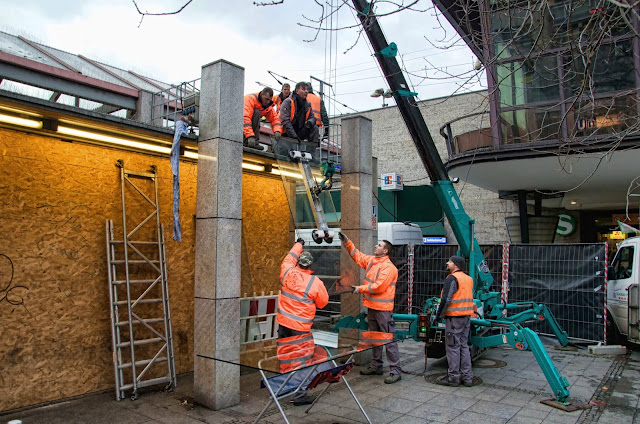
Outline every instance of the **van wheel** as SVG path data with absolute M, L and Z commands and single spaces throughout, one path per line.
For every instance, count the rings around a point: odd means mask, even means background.
M 621 334 L 611 316 L 608 312 L 607 316 L 607 320 L 606 324 L 607 328 L 607 345 L 616 345 L 621 344 L 624 340 Z

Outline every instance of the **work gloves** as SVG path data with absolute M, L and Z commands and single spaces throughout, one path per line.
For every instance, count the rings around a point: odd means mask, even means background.
M 359 289 L 358 286 L 353 286 L 353 293 L 359 293 Z
M 277 131 L 274 133 L 274 137 L 276 141 L 279 141 L 281 137 L 281 133 Z
M 340 239 L 343 244 L 347 242 L 349 239 L 344 233 L 340 232 L 338 232 L 338 235 Z
M 303 238 L 298 238 L 296 241 L 296 243 L 299 243 L 304 246 L 305 242 Z
M 256 138 L 252 136 L 247 138 L 247 145 L 251 147 L 254 147 L 256 144 L 255 139 Z

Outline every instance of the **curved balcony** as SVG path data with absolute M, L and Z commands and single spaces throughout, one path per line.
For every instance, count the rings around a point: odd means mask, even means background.
M 452 177 L 458 177 L 480 187 L 496 192 L 537 191 L 554 193 L 565 192 L 564 198 L 558 198 L 552 206 L 573 209 L 624 207 L 627 199 L 626 191 L 631 180 L 638 176 L 638 164 L 640 160 L 640 139 L 637 103 L 633 93 L 625 92 L 612 97 L 612 93 L 599 98 L 573 100 L 574 108 L 567 110 L 563 104 L 544 105 L 502 109 L 498 121 L 500 126 L 492 128 L 488 111 L 463 116 L 447 123 L 440 128 L 440 134 L 445 139 L 448 155 L 445 165 Z

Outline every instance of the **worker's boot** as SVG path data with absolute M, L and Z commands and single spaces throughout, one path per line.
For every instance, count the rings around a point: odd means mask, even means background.
M 369 368 L 360 371 L 360 375 L 366 375 L 364 376 L 373 375 L 383 375 L 383 370 L 381 369 L 377 369 L 369 367 Z
M 390 374 L 389 376 L 384 379 L 384 383 L 387 384 L 392 384 L 397 382 L 401 380 L 401 375 L 399 374 Z
M 458 382 L 460 381 L 451 380 L 448 375 L 446 375 L 441 377 L 436 380 L 436 384 L 446 386 L 454 387 L 458 387 L 460 383 Z

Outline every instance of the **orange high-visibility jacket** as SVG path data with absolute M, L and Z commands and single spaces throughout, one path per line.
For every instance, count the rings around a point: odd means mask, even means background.
M 273 102 L 265 108 L 260 101 L 260 93 L 252 94 L 245 95 L 244 100 L 243 125 L 243 132 L 245 137 L 258 137 L 253 133 L 252 122 L 252 117 L 255 109 L 260 111 L 260 117 L 265 117 L 270 123 L 274 133 L 277 132 L 283 133 L 283 129 L 280 120 L 279 116 L 274 109 Z
M 314 115 L 316 119 L 316 124 L 319 128 L 322 127 L 321 112 L 321 98 L 313 93 L 308 93 L 307 97 L 307 101 L 311 104 L 311 108 Z
M 309 332 L 316 312 L 316 308 L 324 308 L 328 303 L 328 295 L 323 281 L 312 275 L 312 271 L 303 269 L 297 266 L 299 256 L 303 249 L 302 244 L 296 242 L 281 264 L 281 291 L 279 295 L 277 320 L 278 324 L 297 331 Z
M 452 301 L 447 307 L 445 311 L 445 316 L 470 316 L 474 314 L 473 291 L 473 279 L 462 271 L 457 271 L 451 274 L 456 278 L 458 285 L 458 289 L 452 297 Z
M 277 355 L 279 362 L 281 373 L 289 372 L 304 367 L 320 363 L 325 361 L 327 357 L 327 351 L 320 346 L 315 345 L 312 333 L 305 334 L 277 339 Z
M 363 254 L 357 250 L 351 240 L 347 240 L 346 247 L 352 258 L 360 267 L 366 270 L 364 281 L 365 284 L 358 286 L 359 292 L 363 294 L 363 306 L 376 310 L 387 311 L 392 311 L 394 306 L 395 289 L 398 276 L 398 270 L 391 262 L 388 256 L 378 257 Z

